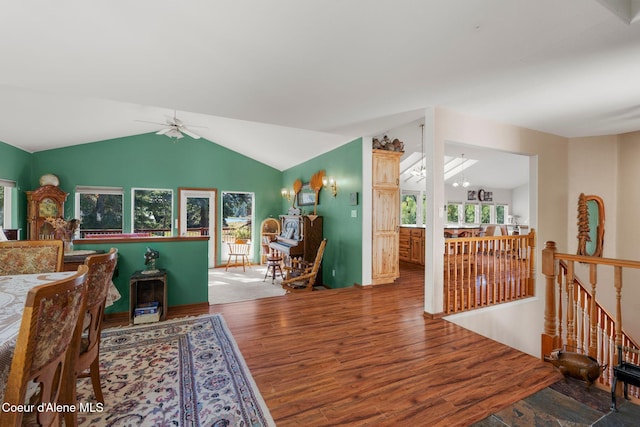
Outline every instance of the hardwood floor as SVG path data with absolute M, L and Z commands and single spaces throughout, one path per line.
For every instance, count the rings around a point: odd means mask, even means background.
M 549 366 L 538 359 L 488 339 L 441 319 L 433 320 L 423 317 L 423 299 L 422 270 L 403 268 L 401 278 L 393 285 L 382 285 L 371 288 L 349 288 L 301 293 L 250 301 L 209 306 L 209 313 L 222 313 L 278 426 L 407 426 L 411 425 L 464 426 L 472 424 L 557 381 L 561 376 Z

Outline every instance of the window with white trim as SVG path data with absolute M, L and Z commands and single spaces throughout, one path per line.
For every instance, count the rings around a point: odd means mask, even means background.
M 115 234 L 123 232 L 123 203 L 124 189 L 117 187 L 77 186 L 75 190 L 75 218 L 80 219 L 80 224 L 79 231 L 80 237 L 84 237 L 88 234 Z
M 5 228 L 12 228 L 12 216 L 13 206 L 15 198 L 16 184 L 14 181 L 0 179 L 0 227 Z
M 483 224 L 491 224 L 492 222 L 492 214 L 493 208 L 492 210 L 493 205 L 485 204 L 481 204 L 480 207 L 480 223 Z
M 462 213 L 462 203 L 448 203 L 446 207 L 447 211 L 447 223 L 459 223 L 461 218 L 463 218 Z
M 495 206 L 496 216 L 496 221 L 494 221 L 498 224 L 506 224 L 506 223 L 509 213 L 508 205 L 497 205 Z
M 479 208 L 477 204 L 465 204 L 464 207 L 464 222 L 468 224 L 474 224 L 479 222 L 478 220 L 479 212 Z
M 166 189 L 154 189 L 132 188 L 132 221 L 134 233 L 150 233 L 156 236 L 171 236 L 173 219 L 172 212 L 173 204 L 172 199 L 173 191 Z

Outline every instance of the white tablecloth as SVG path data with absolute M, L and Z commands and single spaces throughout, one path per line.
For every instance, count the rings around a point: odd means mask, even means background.
M 63 279 L 75 275 L 76 271 L 68 271 L 55 273 L 0 276 L 0 402 L 3 402 L 4 391 L 12 359 L 16 341 L 18 335 L 27 294 L 32 287 Z M 107 300 L 107 307 L 121 297 L 112 282 Z

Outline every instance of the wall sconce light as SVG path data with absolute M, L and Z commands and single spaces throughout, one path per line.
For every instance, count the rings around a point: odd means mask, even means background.
M 334 178 L 325 176 L 323 178 L 323 186 L 329 186 L 332 192 L 333 197 L 335 198 L 337 194 L 337 184 Z
M 291 201 L 291 193 L 288 189 L 284 188 L 281 189 L 281 194 L 282 198 L 286 199 L 287 201 Z

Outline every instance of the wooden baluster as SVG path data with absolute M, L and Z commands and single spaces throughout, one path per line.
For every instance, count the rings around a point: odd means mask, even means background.
M 491 266 L 490 270 L 492 287 L 492 304 L 497 304 L 499 296 L 499 290 L 496 273 L 497 273 L 497 255 L 499 250 L 498 243 L 494 235 L 492 242 L 492 247 Z
M 558 337 L 557 348 L 561 348 L 563 344 L 563 326 L 564 322 L 563 305 L 563 296 L 566 292 L 566 272 L 563 268 L 564 274 L 558 274 L 556 277 L 558 293 L 558 297 L 557 304 L 558 308 L 557 315 L 557 331 Z M 565 293 L 563 294 L 563 287 Z
M 558 342 L 558 338 L 556 334 L 556 312 L 554 284 L 557 273 L 557 263 L 555 259 L 556 246 L 554 241 L 547 241 L 542 252 L 542 271 L 545 276 L 545 302 L 544 325 L 544 331 L 541 338 L 541 349 L 542 353 L 541 358 L 551 353 L 557 346 Z
M 507 288 L 505 282 L 504 267 L 505 259 L 504 252 L 505 254 L 506 244 L 504 238 L 499 241 L 500 247 L 500 256 L 498 259 L 498 274 L 500 286 L 500 294 L 501 292 L 500 302 L 505 302 L 508 296 L 507 293 Z
M 567 280 L 567 293 L 568 297 L 567 308 L 567 345 L 573 348 L 577 347 L 576 346 L 575 317 L 575 312 L 576 304 L 574 284 L 575 279 L 574 266 L 575 266 L 574 261 L 568 261 Z
M 469 253 L 470 265 L 469 280 L 471 288 L 473 291 L 473 297 L 472 299 L 473 307 L 476 308 L 479 306 L 478 294 L 479 290 L 476 282 L 477 274 L 478 261 L 477 256 L 478 252 L 477 241 L 474 240 L 469 242 Z
M 622 267 L 616 266 L 614 269 L 614 284 L 616 291 L 616 308 L 615 331 L 615 342 L 616 346 L 622 345 L 622 319 L 621 302 L 622 280 Z
M 590 308 L 590 325 L 589 348 L 589 356 L 593 357 L 597 357 L 597 321 L 596 296 L 597 274 L 597 264 L 590 264 L 590 280 L 592 287 L 591 293 Z
M 535 281 L 536 274 L 535 267 L 535 247 L 536 249 L 535 231 L 536 230 L 532 229 L 528 236 L 527 242 L 528 250 L 527 258 L 528 258 L 529 265 L 528 290 L 528 295 L 532 296 L 534 295 Z
M 521 256 L 523 248 L 522 244 L 524 240 L 519 237 L 516 241 L 516 251 L 514 259 L 516 284 L 517 284 L 517 294 L 518 298 L 524 297 L 526 293 L 526 289 L 523 281 L 522 274 L 522 260 Z

